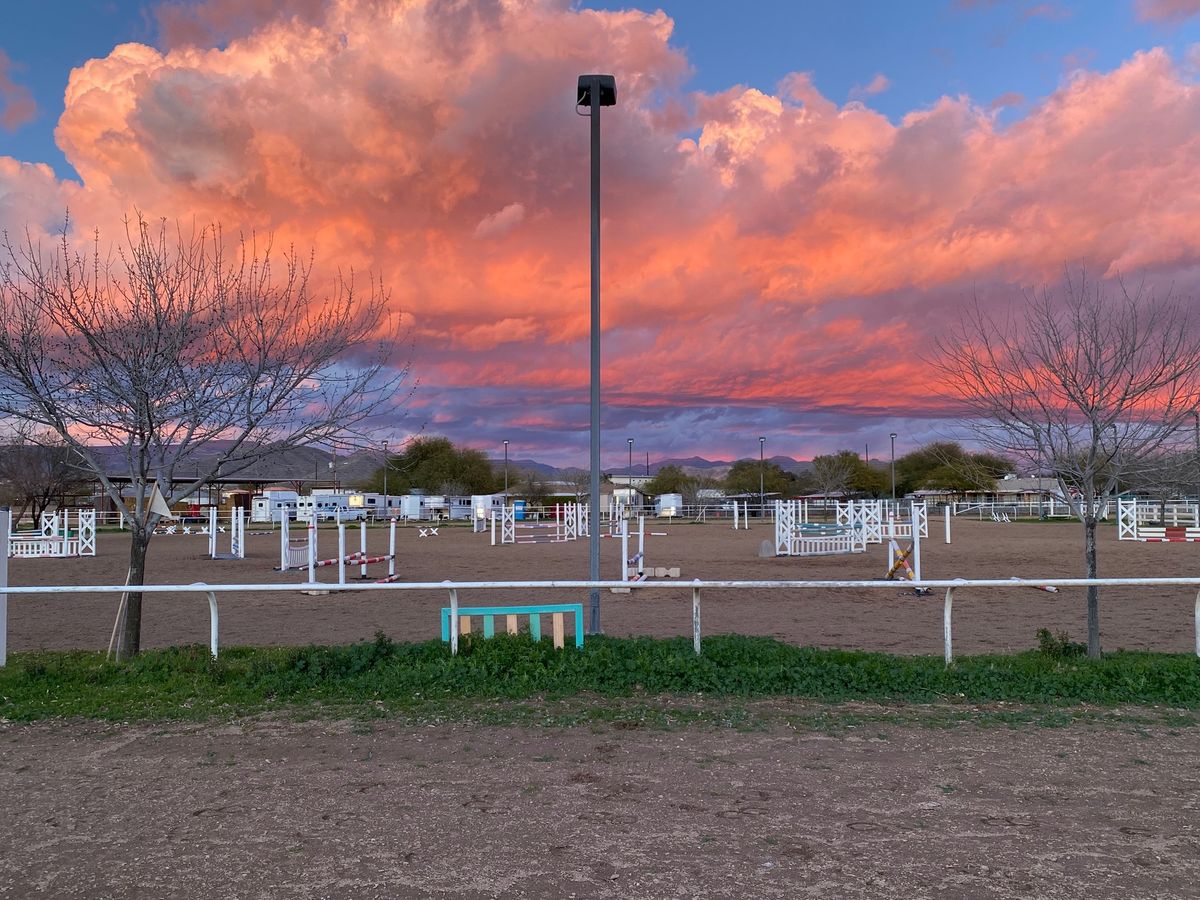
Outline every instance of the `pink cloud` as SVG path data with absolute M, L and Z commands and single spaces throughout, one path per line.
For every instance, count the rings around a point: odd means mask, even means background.
M 9 73 L 16 68 L 4 51 L 0 48 L 0 127 L 11 132 L 33 119 L 36 113 L 36 104 L 28 88 L 13 81 Z
M 586 403 L 588 311 L 588 125 L 573 112 L 575 77 L 583 71 L 613 71 L 618 78 L 620 105 L 604 112 L 603 268 L 606 402 L 646 407 L 758 404 L 789 410 L 930 410 L 931 383 L 917 356 L 974 284 L 1021 285 L 1056 279 L 1065 260 L 1088 259 L 1097 271 L 1188 271 L 1200 259 L 1200 142 L 1200 94 L 1162 49 L 1138 54 L 1110 72 L 1078 71 L 1016 123 L 1000 128 L 995 112 L 966 97 L 947 97 L 894 123 L 861 101 L 839 106 L 800 72 L 785 78 L 775 94 L 738 86 L 713 94 L 684 94 L 688 59 L 670 44 L 672 22 L 663 13 L 581 11 L 565 0 L 486 4 L 340 2 L 272 11 L 261 4 L 220 49 L 180 38 L 164 51 L 129 43 L 73 72 L 57 137 L 83 184 L 56 183 L 48 170 L 0 158 L 0 223 L 47 222 L 69 203 L 76 222 L 109 227 L 134 204 L 150 215 L 221 221 L 317 248 L 320 265 L 380 273 L 414 323 L 423 390 L 464 399 L 498 386 L 555 398 L 547 403 Z M 212 32 L 231 27 L 233 4 L 184 7 Z M 462 422 L 481 413 L 459 398 Z
M 1135 0 L 1135 10 L 1138 18 L 1144 21 L 1154 21 L 1177 22 L 1187 19 L 1200 13 L 1200 0 Z
M 891 86 L 891 82 L 886 76 L 881 73 L 877 73 L 866 85 L 856 86 L 851 90 L 850 95 L 859 98 L 873 96 L 887 91 Z

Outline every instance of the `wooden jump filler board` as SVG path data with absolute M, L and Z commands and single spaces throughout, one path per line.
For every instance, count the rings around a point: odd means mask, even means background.
M 541 639 L 541 615 L 551 615 L 553 643 L 556 650 L 565 647 L 565 615 L 569 613 L 574 615 L 574 635 L 576 648 L 581 649 L 584 641 L 583 622 L 583 604 L 564 604 L 518 605 L 481 607 L 458 607 L 458 633 L 464 635 L 472 633 L 472 617 L 482 617 L 483 638 L 492 638 L 495 633 L 495 618 L 504 615 L 506 632 L 518 634 L 518 616 L 528 616 L 530 637 L 535 641 Z M 441 609 L 441 638 L 443 642 L 450 642 L 450 623 L 453 612 L 449 606 Z

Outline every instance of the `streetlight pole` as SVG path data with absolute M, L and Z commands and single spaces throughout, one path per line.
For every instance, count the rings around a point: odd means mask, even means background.
M 1196 491 L 1198 510 L 1200 510 L 1200 411 L 1193 410 L 1194 424 L 1195 463 L 1197 467 L 1197 478 Z M 1200 517 L 1200 511 L 1196 514 Z
M 633 497 L 632 490 L 632 451 L 634 443 L 634 438 L 627 438 L 628 452 L 627 481 L 627 496 L 629 501 L 628 506 L 632 507 L 632 501 Z
M 764 508 L 765 504 L 764 495 L 764 454 L 765 436 L 759 436 L 760 450 L 760 499 L 759 510 L 760 518 L 764 516 Z
M 590 405 L 589 581 L 600 581 L 600 372 L 601 352 L 600 279 L 600 112 L 602 106 L 614 106 L 616 102 L 615 76 L 610 75 L 590 74 L 579 76 L 577 86 L 577 110 L 587 108 L 590 119 Z M 588 633 L 600 633 L 600 590 L 594 587 L 590 592 Z
M 505 496 L 507 499 L 508 487 L 508 449 L 509 443 L 508 439 L 503 441 L 504 455 L 504 490 Z
M 896 487 L 895 464 L 895 440 L 898 433 L 890 433 L 891 447 L 891 497 L 893 504 L 896 500 Z
M 388 453 L 388 442 L 386 439 L 382 442 L 383 446 L 384 468 L 383 476 L 384 496 L 384 503 L 385 519 L 389 514 L 388 475 L 388 471 L 390 464 Z

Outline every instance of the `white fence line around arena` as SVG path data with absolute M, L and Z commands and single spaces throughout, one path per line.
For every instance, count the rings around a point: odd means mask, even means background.
M 601 590 L 626 589 L 630 591 L 690 589 L 692 594 L 693 647 L 696 654 L 701 653 L 700 596 L 702 590 L 760 591 L 765 590 L 896 589 L 896 581 L 710 581 L 697 579 L 690 582 L 623 581 L 582 581 L 444 582 L 346 584 L 338 589 L 345 591 L 421 591 L 444 590 L 449 592 L 452 621 L 457 619 L 458 591 L 519 590 Z M 1200 658 L 1200 577 L 1161 577 L 1157 578 L 1039 578 L 926 580 L 906 583 L 915 589 L 945 589 L 943 601 L 943 639 L 945 664 L 953 663 L 952 634 L 952 611 L 955 592 L 963 589 L 1075 587 L 1099 586 L 1188 587 L 1197 589 L 1194 605 L 1195 655 Z M 313 587 L 308 584 L 216 584 L 195 583 L 188 585 L 144 585 L 133 588 L 142 593 L 201 593 L 207 596 L 210 613 L 210 652 L 215 659 L 218 654 L 218 593 L 257 592 L 307 592 Z M 127 585 L 59 586 L 7 586 L 7 558 L 0 565 L 0 667 L 7 662 L 8 595 L 122 593 L 132 589 Z M 451 629 L 452 652 L 457 650 L 457 629 Z

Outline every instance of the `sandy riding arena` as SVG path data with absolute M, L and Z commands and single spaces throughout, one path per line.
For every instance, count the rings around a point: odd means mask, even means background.
M 895 591 L 814 590 L 790 592 L 705 592 L 703 602 L 703 632 L 769 635 L 795 644 L 936 655 L 942 651 L 941 596 L 915 597 L 898 584 Z M 655 523 L 647 528 L 668 534 L 646 538 L 649 565 L 681 568 L 678 591 L 603 597 L 603 629 L 611 635 L 690 635 L 691 605 L 688 579 L 879 579 L 887 569 L 885 549 L 875 544 L 862 554 L 815 558 L 759 558 L 759 544 L 774 534 L 767 523 L 737 532 L 722 524 Z M 221 645 L 352 643 L 382 631 L 395 640 L 424 640 L 438 636 L 438 610 L 449 602 L 445 591 L 309 597 L 297 594 L 221 595 Z M 943 543 L 940 519 L 931 521 L 931 537 L 922 543 L 923 575 L 928 578 L 1078 577 L 1082 575 L 1082 528 L 1070 522 L 1002 524 L 954 519 L 951 546 Z M 417 527 L 404 527 L 397 540 L 398 573 L 404 581 L 581 579 L 587 572 L 587 541 L 490 547 L 488 535 L 443 526 L 437 536 L 420 537 Z M 957 653 L 1010 652 L 1034 647 L 1036 630 L 1043 627 L 1081 640 L 1086 632 L 1082 588 L 1053 594 L 1023 588 L 955 593 L 955 649 Z M 1186 652 L 1193 648 L 1193 592 L 1187 589 L 1105 588 L 1102 601 L 1104 647 Z M 206 558 L 207 538 L 194 535 L 156 536 L 150 550 L 148 581 L 163 583 L 294 583 L 307 579 L 302 572 L 278 573 L 279 537 L 250 533 L 245 560 L 213 561 Z M 64 596 L 10 597 L 9 650 L 106 647 L 117 597 Z M 97 557 L 66 560 L 12 560 L 9 574 L 12 585 L 122 583 L 128 549 L 125 535 L 100 534 Z M 1188 576 L 1200 574 L 1200 544 L 1117 542 L 1112 525 L 1101 530 L 1100 574 L 1112 576 Z M 206 641 L 208 632 L 207 603 L 197 595 L 148 596 L 144 605 L 143 644 L 151 647 Z M 586 594 L 529 596 L 463 592 L 462 604 L 586 601 Z M 619 578 L 620 541 L 602 540 L 602 577 Z M 385 552 L 387 529 L 369 531 L 369 552 Z M 334 551 L 333 530 L 322 531 L 321 550 Z M 322 569 L 317 578 L 336 581 L 335 570 Z
M 801 897 L 878 898 L 1190 898 L 1200 882 L 1200 764 L 1194 714 L 1187 711 L 926 707 L 669 697 L 610 701 L 616 714 L 595 716 L 597 697 L 525 703 L 523 717 L 488 726 L 491 703 L 431 720 L 377 717 L 367 703 L 347 721 L 282 714 L 197 723 L 0 722 L 0 897 L 536 898 Z M 941 653 L 941 597 L 918 597 L 901 584 L 881 591 L 705 592 L 703 632 L 771 635 L 792 643 L 916 654 Z M 653 524 L 647 562 L 682 569 L 677 591 L 604 597 L 603 625 L 609 635 L 689 635 L 692 620 L 688 579 L 875 579 L 886 569 L 886 551 L 815 559 L 759 557 L 770 527 Z M 446 592 L 308 595 L 263 593 L 221 596 L 221 645 L 347 643 L 383 632 L 396 641 L 436 638 Z M 1081 574 L 1081 528 L 1069 523 L 1001 524 L 962 519 L 946 546 L 937 521 L 922 552 L 926 577 L 1069 577 Z M 449 527 L 430 537 L 403 527 L 398 540 L 398 572 L 408 581 L 582 578 L 586 570 L 587 542 L 491 547 L 487 536 Z M 1012 652 L 1032 648 L 1038 628 L 1084 636 L 1083 592 L 1007 589 L 956 595 L 956 648 L 959 653 Z M 1102 602 L 1105 647 L 1185 652 L 1193 647 L 1191 590 L 1105 589 Z M 10 650 L 105 647 L 116 597 L 13 596 L 9 608 Z M 161 536 L 151 545 L 150 580 L 161 583 L 270 583 L 303 581 L 304 572 L 278 573 L 279 538 L 251 533 L 245 560 L 210 562 L 203 536 Z M 11 561 L 12 584 L 120 583 L 128 544 L 121 534 L 102 534 L 95 559 Z M 1102 532 L 1102 572 L 1131 575 L 1196 575 L 1200 544 L 1119 544 L 1110 526 Z M 203 642 L 208 634 L 207 603 L 199 596 L 147 596 L 143 635 L 147 647 Z M 463 594 L 462 603 L 584 601 L 586 596 Z M 619 541 L 604 539 L 603 574 L 617 577 Z M 370 551 L 383 550 L 387 530 L 374 529 Z

